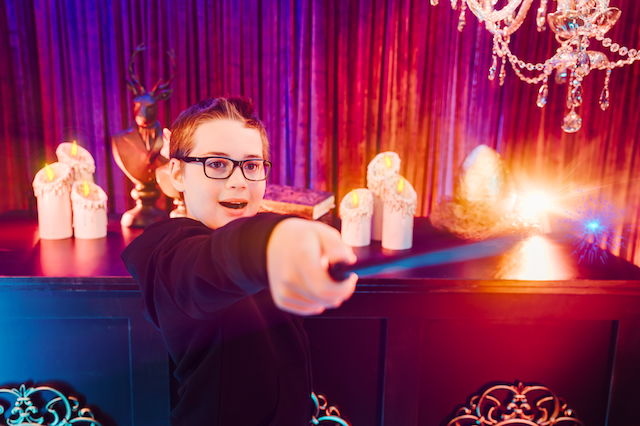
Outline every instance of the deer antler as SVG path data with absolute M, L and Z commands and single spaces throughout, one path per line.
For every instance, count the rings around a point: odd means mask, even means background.
M 145 50 L 144 43 L 140 43 L 136 48 L 130 58 L 128 70 L 130 78 L 131 79 L 127 79 L 128 87 L 134 94 L 136 96 L 143 94 L 145 90 L 141 83 L 139 82 L 138 77 L 134 72 L 134 60 L 137 54 L 142 51 Z
M 171 74 L 168 80 L 163 84 L 160 78 L 154 87 L 151 92 L 157 95 L 158 94 L 166 90 L 169 86 L 175 76 L 175 71 L 176 67 L 175 56 L 173 49 L 169 50 L 171 51 L 166 51 L 169 56 L 172 64 L 172 69 Z

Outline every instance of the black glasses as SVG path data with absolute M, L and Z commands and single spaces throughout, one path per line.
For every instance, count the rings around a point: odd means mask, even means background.
M 239 161 L 224 157 L 212 156 L 214 157 L 188 157 L 176 158 L 188 163 L 195 162 L 202 162 L 205 176 L 212 179 L 226 179 L 230 177 L 235 169 L 235 167 L 239 167 L 246 180 L 253 181 L 263 181 L 268 177 L 272 164 L 270 161 L 259 159 L 250 159 Z

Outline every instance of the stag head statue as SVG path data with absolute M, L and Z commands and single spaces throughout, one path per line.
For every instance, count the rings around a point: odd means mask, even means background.
M 174 51 L 168 51 L 172 66 L 172 70 L 170 78 L 165 82 L 160 78 L 151 91 L 147 92 L 134 71 L 134 62 L 136 55 L 146 49 L 143 44 L 139 44 L 131 56 L 128 69 L 129 77 L 127 80 L 127 86 L 134 96 L 134 115 L 136 123 L 139 127 L 147 128 L 156 126 L 158 110 L 156 102 L 168 99 L 171 95 L 173 91 L 169 86 L 174 78 L 176 65 Z
M 121 220 L 121 225 L 135 227 L 144 227 L 166 216 L 166 212 L 157 208 L 154 203 L 161 195 L 156 185 L 158 172 L 169 160 L 160 154 L 163 144 L 163 131 L 158 119 L 157 101 L 169 99 L 173 91 L 169 87 L 175 75 L 176 64 L 173 51 L 167 52 L 171 61 L 172 67 L 171 76 L 164 82 L 162 78 L 154 85 L 152 90 L 148 91 L 144 88 L 134 70 L 134 62 L 137 55 L 146 48 L 141 43 L 131 55 L 129 62 L 127 83 L 128 89 L 132 91 L 134 96 L 134 114 L 135 124 L 130 128 L 112 137 L 112 151 L 115 161 L 128 178 L 136 185 L 130 194 L 137 204 L 134 208 L 124 213 Z

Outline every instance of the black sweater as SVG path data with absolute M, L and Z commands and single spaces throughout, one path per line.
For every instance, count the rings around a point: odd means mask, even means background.
M 266 426 L 271 425 L 296 426 L 308 425 L 311 417 L 311 378 L 308 340 L 300 318 L 280 310 L 274 304 L 269 290 L 266 263 L 266 246 L 273 228 L 286 217 L 273 214 L 260 214 L 254 217 L 238 219 L 214 231 L 198 221 L 186 218 L 164 220 L 150 226 L 123 251 L 122 258 L 129 272 L 138 281 L 143 297 L 144 314 L 161 332 L 170 354 L 177 366 L 175 375 L 179 382 L 179 402 L 171 413 L 172 425 Z

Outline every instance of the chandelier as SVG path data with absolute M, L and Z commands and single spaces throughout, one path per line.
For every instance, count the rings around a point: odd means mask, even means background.
M 568 112 L 563 121 L 562 128 L 566 133 L 575 133 L 582 127 L 582 119 L 575 110 L 582 104 L 582 81 L 593 70 L 602 70 L 606 72 L 605 80 L 599 103 L 603 111 L 609 107 L 610 101 L 609 83 L 612 70 L 632 63 L 640 58 L 636 49 L 629 49 L 614 42 L 604 35 L 615 25 L 622 12 L 614 7 L 609 7 L 609 0 L 557 0 L 557 10 L 553 13 L 547 13 L 547 5 L 552 0 L 541 0 L 537 11 L 536 20 L 538 32 L 544 31 L 547 23 L 560 46 L 552 57 L 536 64 L 525 62 L 512 53 L 509 47 L 510 36 L 520 28 L 534 0 L 503 0 L 502 3 L 508 3 L 501 9 L 495 9 L 498 0 L 460 0 L 460 15 L 458 28 L 461 32 L 465 24 L 465 14 L 467 7 L 480 21 L 485 23 L 486 29 L 493 34 L 493 60 L 489 72 L 489 79 L 494 81 L 500 60 L 499 84 L 504 85 L 507 59 L 516 74 L 522 81 L 531 84 L 540 84 L 536 105 L 542 109 L 547 103 L 549 77 L 555 72 L 555 82 L 559 84 L 568 83 L 566 102 Z M 600 51 L 588 49 L 595 38 L 605 49 L 617 55 L 617 60 L 610 60 Z M 457 9 L 458 0 L 451 0 L 452 9 Z M 430 0 L 432 5 L 437 5 L 439 0 Z

